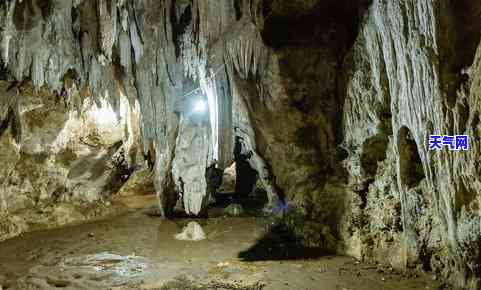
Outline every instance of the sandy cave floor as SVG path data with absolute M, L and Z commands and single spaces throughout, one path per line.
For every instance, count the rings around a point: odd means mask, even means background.
M 235 218 L 217 217 L 200 222 L 209 239 L 198 242 L 175 241 L 174 235 L 180 232 L 186 220 L 164 220 L 148 215 L 146 208 L 155 203 L 152 197 L 135 197 L 125 201 L 129 206 L 118 215 L 97 221 L 51 230 L 28 233 L 0 244 L 0 289 L 67 289 L 190 289 L 194 290 L 223 289 L 266 289 L 270 290 L 295 289 L 323 290 L 426 289 L 439 289 L 439 282 L 431 280 L 431 276 L 408 278 L 386 269 L 360 263 L 348 257 L 326 256 L 315 259 L 246 262 L 237 258 L 239 253 L 255 245 L 257 240 L 263 236 L 266 226 L 266 219 L 249 217 Z

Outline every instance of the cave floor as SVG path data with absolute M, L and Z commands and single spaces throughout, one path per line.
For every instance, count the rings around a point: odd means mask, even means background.
M 0 284 L 5 289 L 187 289 L 197 290 L 220 289 L 311 289 L 337 290 L 382 289 L 437 289 L 436 282 L 426 277 L 407 278 L 387 270 L 380 270 L 375 266 L 358 263 L 351 258 L 336 256 L 326 256 L 314 259 L 246 262 L 237 258 L 239 253 L 253 246 L 265 232 L 266 219 L 252 217 L 230 218 L 221 217 L 200 221 L 207 235 L 207 240 L 196 242 L 175 241 L 174 235 L 180 232 L 186 220 L 163 220 L 146 214 L 146 202 L 155 202 L 150 198 L 129 200 L 130 207 L 118 215 L 93 222 L 55 229 L 28 233 L 0 244 Z

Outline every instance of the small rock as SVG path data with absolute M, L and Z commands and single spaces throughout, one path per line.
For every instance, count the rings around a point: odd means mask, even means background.
M 198 241 L 206 239 L 206 236 L 201 226 L 196 222 L 189 222 L 189 224 L 183 229 L 182 233 L 176 235 L 175 237 L 177 240 L 192 241 Z
M 239 204 L 230 204 L 225 210 L 225 212 L 227 215 L 236 217 L 241 215 L 245 212 L 244 211 L 243 207 Z
M 94 233 L 90 233 L 89 232 L 88 237 L 92 238 L 96 236 L 95 235 Z

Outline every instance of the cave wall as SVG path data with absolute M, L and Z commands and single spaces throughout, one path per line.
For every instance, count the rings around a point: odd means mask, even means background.
M 252 156 L 248 161 L 251 167 L 252 168 L 257 171 L 257 186 L 261 189 L 265 190 L 267 194 L 268 203 L 265 209 L 267 212 L 271 212 L 275 210 L 276 204 L 279 200 L 279 193 L 274 179 L 272 175 L 272 171 L 269 165 L 261 154 L 257 147 L 256 134 L 253 125 L 245 99 L 243 87 L 240 85 L 233 85 L 231 94 L 233 106 L 232 115 L 232 120 L 233 128 L 232 132 L 233 138 L 232 143 L 235 144 L 235 137 L 240 137 L 242 146 L 242 154 L 248 154 L 252 151 Z M 233 74 L 231 82 L 235 84 L 235 77 Z M 227 180 L 223 181 L 223 185 Z M 235 171 L 235 164 L 233 168 Z M 226 170 L 228 173 L 229 169 Z
M 1 147 L 0 160 L 3 165 L 0 176 L 0 241 L 31 230 L 54 227 L 111 213 L 110 199 L 122 185 L 122 179 L 129 174 L 129 154 L 134 157 L 139 150 L 134 128 L 138 126 L 138 121 L 130 119 L 135 118 L 134 107 L 130 107 L 126 98 L 121 99 L 120 109 L 124 117 L 120 118 L 111 106 L 103 101 L 99 106 L 85 100 L 79 110 L 69 107 L 60 97 L 50 93 L 46 88 L 35 90 L 30 82 L 14 87 L 2 80 L 0 84 Z M 134 165 L 135 160 L 130 157 L 130 164 Z
M 314 239 L 324 239 L 324 244 L 359 258 L 383 263 L 402 270 L 432 270 L 436 275 L 459 286 L 474 289 L 479 286 L 479 195 L 476 164 L 477 146 L 476 126 L 479 121 L 475 92 L 476 68 L 475 51 L 479 44 L 478 6 L 467 1 L 374 1 L 370 4 L 358 2 L 357 11 L 351 12 L 341 1 L 335 4 L 328 1 L 322 6 L 299 4 L 300 10 L 273 1 L 264 13 L 270 15 L 254 28 L 262 35 L 262 40 L 251 37 L 249 45 L 264 53 L 253 54 L 228 51 L 227 63 L 232 61 L 234 84 L 245 102 L 255 138 L 257 153 L 265 158 L 272 171 L 272 176 L 279 195 L 286 198 L 292 210 L 301 210 L 304 222 L 316 221 L 328 226 L 336 241 L 335 245 L 327 243 L 326 231 L 319 235 L 312 234 L 313 227 L 301 232 L 308 244 Z M 471 150 L 466 152 L 441 151 L 435 152 L 428 151 L 429 134 L 468 134 L 472 136 Z M 309 16 L 321 19 L 316 8 L 341 8 L 340 16 L 359 16 L 358 22 L 328 18 L 313 26 Z M 258 55 L 265 62 L 262 70 L 254 74 L 249 70 Z M 241 38 L 225 40 L 227 47 L 248 45 Z M 309 38 L 302 34 L 309 30 Z
M 403 269 L 431 270 L 441 277 L 463 287 L 474 289 L 479 286 L 480 233 L 478 153 L 480 51 L 480 5 L 468 0 L 349 1 L 345 0 L 183 1 L 139 1 L 77 0 L 21 1 L 11 0 L 0 3 L 1 53 L 10 84 L 30 78 L 35 88 L 47 86 L 53 96 L 57 94 L 73 108 L 78 108 L 87 100 L 120 112 L 123 94 L 132 105 L 138 102 L 141 141 L 144 155 L 153 159 L 154 181 L 162 214 L 167 216 L 175 196 L 176 180 L 190 168 L 188 189 L 194 202 L 186 207 L 195 215 L 206 206 L 202 194 L 203 168 L 217 157 L 222 168 L 230 165 L 236 126 L 242 130 L 249 147 L 255 152 L 252 164 L 258 171 L 274 209 L 277 199 L 286 200 L 288 210 L 301 214 L 303 223 L 296 230 L 307 245 L 318 246 Z M 174 104 L 191 90 L 193 80 L 210 102 L 210 125 L 196 127 L 177 111 Z M 471 150 L 465 152 L 427 151 L 428 136 L 432 134 L 471 134 Z M 203 154 L 195 163 L 193 149 L 185 145 L 189 139 L 199 143 Z M 11 104 L 17 97 L 4 94 L 5 103 Z M 11 138 L 2 137 L 1 142 L 13 142 Z M 7 146 L 12 153 L 16 147 Z
M 480 229 L 478 175 L 475 158 L 479 141 L 474 129 L 477 123 L 474 89 L 477 66 L 474 54 L 479 42 L 479 7 L 466 1 L 374 1 L 364 20 L 350 60 L 352 68 L 348 75 L 347 97 L 344 111 L 345 145 L 350 154 L 345 164 L 349 172 L 352 206 L 352 215 L 349 219 L 348 234 L 345 239 L 351 244 L 348 248 L 359 257 L 373 258 L 399 268 L 414 268 L 430 270 L 460 286 L 476 290 L 479 285 L 479 233 Z M 455 135 L 468 133 L 471 137 L 471 151 L 428 151 L 429 134 Z M 467 40 L 476 43 L 460 46 L 453 33 L 456 28 L 456 35 L 465 35 Z M 468 3 L 470 13 L 460 13 L 456 8 L 463 2 Z M 365 162 L 370 159 L 377 162 Z

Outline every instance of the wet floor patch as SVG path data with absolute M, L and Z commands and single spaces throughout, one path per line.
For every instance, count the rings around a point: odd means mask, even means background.
M 185 277 L 181 276 L 163 285 L 159 290 L 170 290 L 174 289 L 179 290 L 260 290 L 264 289 L 265 285 L 260 282 L 247 286 L 240 283 L 228 283 L 220 281 L 212 281 L 204 284 L 200 284 L 193 281 Z
M 395 290 L 433 290 L 438 289 L 430 277 L 405 277 L 391 271 L 385 271 L 379 265 L 372 269 L 347 257 L 325 256 L 304 259 L 293 253 L 289 236 L 284 236 L 271 228 L 271 220 L 263 218 L 211 218 L 198 221 L 205 231 L 207 239 L 199 242 L 179 241 L 174 238 L 191 219 L 162 220 L 147 215 L 141 209 L 99 221 L 51 230 L 28 233 L 20 237 L 0 243 L 0 285 L 9 290 L 77 289 L 108 290 L 161 290 L 165 289 L 216 290 L 224 289 L 303 290 L 323 289 L 328 290 L 370 290 L 374 289 Z M 244 251 L 252 255 L 250 260 L 248 256 L 239 257 Z M 188 277 L 183 280 L 175 277 Z
M 116 287 L 124 287 L 121 289 L 134 289 L 142 283 L 144 278 L 151 269 L 151 266 L 147 263 L 143 257 L 133 256 L 122 256 L 106 252 L 98 254 L 74 257 L 67 257 L 62 259 L 55 265 L 39 265 L 32 268 L 27 275 L 19 280 L 18 289 L 110 289 Z

